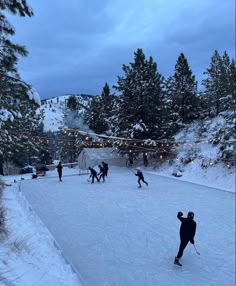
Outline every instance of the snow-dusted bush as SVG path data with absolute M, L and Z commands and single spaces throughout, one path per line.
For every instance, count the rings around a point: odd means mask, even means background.
M 5 210 L 2 205 L 2 194 L 4 189 L 5 183 L 4 185 L 3 179 L 2 181 L 0 177 L 0 240 L 4 239 L 6 237 L 7 233 L 6 225 L 5 221 L 6 223 L 5 214 Z

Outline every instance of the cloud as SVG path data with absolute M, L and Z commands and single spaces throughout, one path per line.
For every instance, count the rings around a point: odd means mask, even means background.
M 16 29 L 15 41 L 26 46 L 30 52 L 29 57 L 20 60 L 19 68 L 23 78 L 34 85 L 41 97 L 55 96 L 70 92 L 100 94 L 106 81 L 111 86 L 117 81 L 117 77 L 122 75 L 122 65 L 133 61 L 134 53 L 138 48 L 142 48 L 146 57 L 152 56 L 157 63 L 159 71 L 166 76 L 172 75 L 177 58 L 181 52 L 185 54 L 194 73 L 199 79 L 210 62 L 211 56 L 216 48 L 221 54 L 225 49 L 230 56 L 234 56 L 235 30 L 234 0 L 221 1 L 217 0 L 207 0 L 203 1 L 191 0 L 151 0 L 147 1 L 137 0 L 116 0 L 110 1 L 106 0 L 89 0 L 85 1 L 71 0 L 67 2 L 50 0 L 43 2 L 36 0 L 29 1 L 36 15 L 31 18 L 10 17 Z

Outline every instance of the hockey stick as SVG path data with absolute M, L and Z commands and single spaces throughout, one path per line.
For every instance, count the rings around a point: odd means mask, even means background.
M 198 255 L 200 255 L 200 252 L 198 252 L 194 244 L 193 245 L 195 250 Z

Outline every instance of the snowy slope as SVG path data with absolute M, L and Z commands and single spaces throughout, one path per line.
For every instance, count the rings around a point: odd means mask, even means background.
M 65 114 L 67 111 L 66 106 L 66 102 L 71 95 L 67 95 L 61 96 L 49 99 L 42 101 L 41 105 L 38 111 L 44 114 L 44 131 L 58 131 L 64 128 L 65 126 L 64 118 Z M 87 106 L 91 96 L 87 95 L 77 95 L 77 99 L 79 103 L 83 106 Z M 83 112 L 83 107 L 80 108 L 80 112 Z
M 11 187 L 6 187 L 6 190 L 3 194 L 3 204 L 6 215 L 6 221 L 8 232 L 8 240 L 1 240 L 0 249 L 0 285 L 5 286 L 42 286 L 46 285 L 55 286 L 81 286 L 81 282 L 71 266 L 62 255 L 61 250 L 57 248 L 54 239 L 37 216 L 32 210 L 22 194 L 19 190 L 21 183 L 19 176 L 5 178 L 8 183 L 12 183 Z M 24 175 L 25 179 L 30 179 L 32 175 Z M 18 180 L 18 183 L 13 183 L 13 179 Z

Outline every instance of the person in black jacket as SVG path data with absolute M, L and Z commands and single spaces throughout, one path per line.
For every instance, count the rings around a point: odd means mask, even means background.
M 134 175 L 138 176 L 138 180 L 139 188 L 143 187 L 142 186 L 140 182 L 141 181 L 145 183 L 147 187 L 148 185 L 148 184 L 144 179 L 143 173 L 141 171 L 139 167 L 135 170 L 137 170 L 137 173 Z
M 108 176 L 108 172 L 109 166 L 108 168 L 108 163 L 105 163 L 103 160 L 102 164 L 104 168 L 105 172 L 105 176 Z
M 59 181 L 62 181 L 62 171 L 63 167 L 61 163 L 61 161 L 59 161 L 59 162 L 56 168 L 57 168 L 58 175 L 59 177 Z
M 103 181 L 104 183 L 105 181 L 105 176 L 106 172 L 105 174 L 105 168 L 101 165 L 98 166 L 100 170 L 98 174 L 99 178 L 99 182 L 100 181 L 102 177 Z
M 100 181 L 97 175 L 97 171 L 94 169 L 90 167 L 88 168 L 90 171 L 90 178 L 92 178 L 92 182 L 90 183 L 94 183 L 94 178 L 96 178 L 98 183 L 99 181 L 100 183 Z
M 175 259 L 174 263 L 180 266 L 179 260 L 183 255 L 184 250 L 189 242 L 192 244 L 194 244 L 194 238 L 196 231 L 196 227 L 197 225 L 195 221 L 194 220 L 194 213 L 191 211 L 188 212 L 187 218 L 181 217 L 184 215 L 183 214 L 180 210 L 177 215 L 177 218 L 181 221 L 180 232 L 180 243 L 179 250 Z

